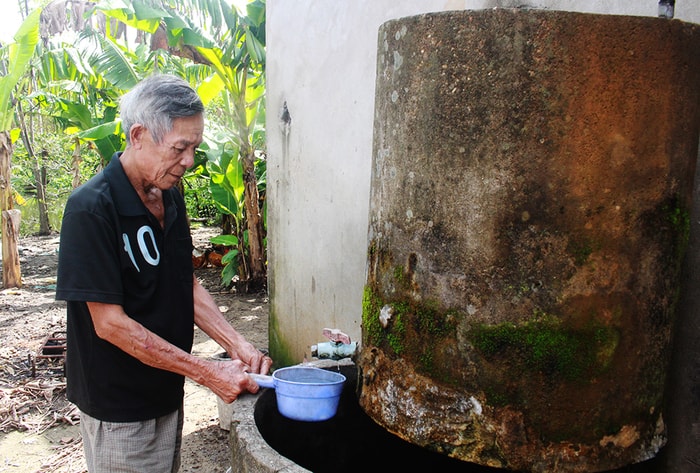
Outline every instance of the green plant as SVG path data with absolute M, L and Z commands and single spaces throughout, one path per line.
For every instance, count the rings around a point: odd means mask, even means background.
M 104 14 L 151 35 L 152 44 L 174 55 L 191 60 L 206 68 L 197 68 L 197 90 L 205 105 L 220 103 L 218 117 L 226 131 L 224 139 L 216 139 L 217 146 L 205 150 L 208 160 L 207 171 L 211 180 L 210 189 L 214 202 L 224 215 L 234 217 L 231 233 L 238 238 L 238 278 L 252 290 L 266 285 L 265 218 L 265 203 L 261 198 L 260 169 L 264 164 L 264 154 L 261 149 L 264 138 L 265 0 L 254 0 L 246 5 L 244 14 L 225 1 L 188 4 L 153 1 L 148 5 L 134 0 L 132 5 L 103 2 L 97 5 Z M 199 21 L 201 28 L 194 21 Z
M 222 282 L 226 285 L 230 284 L 239 271 L 238 267 L 241 260 L 239 257 L 240 253 L 239 247 L 240 241 L 235 235 L 220 235 L 209 239 L 214 244 L 221 245 L 229 248 L 222 258 L 221 263 L 224 265 L 222 271 Z
M 213 133 L 208 133 L 202 146 L 201 151 L 207 159 L 199 161 L 192 172 L 208 178 L 209 188 L 209 194 L 212 202 L 220 213 L 229 217 L 231 224 L 226 234 L 213 238 L 212 243 L 224 246 L 230 249 L 223 259 L 222 281 L 223 285 L 230 285 L 235 278 L 243 282 L 247 281 L 250 267 L 249 261 L 250 255 L 247 226 L 246 221 L 244 170 L 237 147 L 227 139 L 226 134 L 215 129 Z M 261 176 L 258 180 L 259 187 L 258 192 L 263 195 L 265 191 L 265 161 L 262 157 L 256 161 L 256 171 Z M 264 208 L 259 211 L 264 215 Z
M 0 58 L 2 58 L 2 74 L 0 78 L 0 180 L 5 183 L 11 183 L 11 166 L 12 146 L 11 129 L 14 117 L 14 108 L 12 102 L 12 96 L 17 85 L 24 75 L 39 41 L 39 20 L 41 11 L 37 10 L 27 17 L 14 37 L 15 42 L 0 48 Z M 0 210 L 2 214 L 2 224 L 3 284 L 4 288 L 21 286 L 21 280 L 18 249 L 16 243 L 4 229 L 12 227 L 8 211 L 13 210 L 13 193 L 10 185 L 5 185 L 0 191 Z M 6 267 L 5 261 L 12 261 L 17 262 L 11 267 Z
M 100 0 L 93 3 L 80 20 L 83 30 L 73 32 L 69 43 L 52 36 L 39 44 L 38 31 L 39 9 L 31 14 L 34 28 L 24 27 L 23 41 L 0 49 L 6 62 L 15 63 L 20 58 L 23 65 L 1 73 L 0 104 L 6 104 L 10 111 L 0 118 L 11 121 L 13 113 L 9 96 L 15 88 L 11 81 L 21 84 L 22 92 L 17 94 L 26 113 L 27 125 L 23 138 L 35 180 L 43 168 L 42 157 L 33 153 L 35 129 L 54 129 L 43 125 L 51 119 L 62 133 L 71 136 L 74 159 L 67 177 L 72 175 L 71 189 L 99 170 L 99 165 L 86 175 L 81 160 L 86 148 L 99 152 L 102 166 L 125 145 L 116 106 L 117 99 L 143 77 L 155 72 L 171 73 L 183 77 L 196 87 L 207 107 L 208 126 L 222 132 L 208 154 L 200 153 L 202 163 L 186 176 L 182 186 L 189 209 L 206 213 L 207 219 L 235 229 L 229 233 L 236 237 L 238 253 L 224 273 L 225 281 L 237 267 L 237 276 L 252 289 L 266 284 L 265 221 L 266 217 L 265 186 L 264 124 L 265 0 L 252 0 L 241 11 L 228 0 L 171 2 L 166 0 Z M 137 36 L 133 47 L 124 32 L 124 26 Z M 18 131 L 7 134 L 17 141 Z M 24 74 L 24 66 L 31 67 L 31 74 Z M 45 204 L 52 195 L 39 199 Z M 108 21 L 96 21 L 102 14 Z
M 65 202 L 73 187 L 73 170 L 76 141 L 51 125 L 42 130 L 37 128 L 34 132 L 34 140 L 39 161 L 40 173 L 44 182 L 44 198 L 52 205 L 48 205 L 48 217 L 51 229 L 59 231 Z M 22 212 L 20 232 L 22 236 L 41 233 L 41 221 L 34 164 L 23 143 L 20 139 L 16 144 L 13 156 L 12 186 L 15 191 L 15 203 Z M 100 156 L 94 148 L 86 146 L 79 149 L 81 159 L 78 165 L 78 173 L 85 176 L 91 176 L 101 167 L 102 161 Z

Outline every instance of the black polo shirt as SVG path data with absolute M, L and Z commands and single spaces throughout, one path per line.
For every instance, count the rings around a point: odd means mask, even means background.
M 67 347 L 66 370 L 68 399 L 89 415 L 102 420 L 120 422 L 150 419 L 172 412 L 182 405 L 184 393 L 184 377 L 147 366 L 96 335 L 86 301 L 121 305 L 129 316 L 171 343 L 189 352 L 192 346 L 194 325 L 192 243 L 183 200 L 176 188 L 163 192 L 165 211 L 165 230 L 161 229 L 157 220 L 147 209 L 128 180 L 117 154 L 105 169 L 73 192 L 66 205 L 61 229 L 56 299 L 67 300 Z

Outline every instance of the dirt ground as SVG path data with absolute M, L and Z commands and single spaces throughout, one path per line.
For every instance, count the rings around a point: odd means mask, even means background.
M 20 240 L 20 257 L 23 287 L 19 289 L 0 289 L 0 472 L 29 473 L 77 473 L 86 472 L 79 429 L 79 418 L 75 407 L 65 399 L 65 383 L 61 359 L 44 358 L 44 348 L 49 348 L 53 342 L 49 338 L 61 339 L 65 334 L 65 303 L 55 300 L 58 234 L 44 237 L 28 237 Z M 216 397 L 211 391 L 187 380 L 185 396 L 185 422 L 183 436 L 182 473 L 224 473 L 229 467 L 228 433 L 219 427 Z M 196 275 L 213 295 L 225 316 L 238 331 L 259 348 L 268 348 L 268 302 L 266 294 L 250 295 L 237 294 L 220 286 L 220 267 L 208 266 L 196 270 Z M 193 353 L 203 357 L 211 357 L 223 352 L 219 346 L 200 331 L 196 329 Z M 194 245 L 202 249 L 210 247 L 209 238 L 219 233 L 216 228 L 193 229 Z

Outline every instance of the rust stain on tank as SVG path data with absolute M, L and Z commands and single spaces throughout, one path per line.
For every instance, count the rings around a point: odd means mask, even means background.
M 361 405 L 377 422 L 409 441 L 463 460 L 497 467 L 535 471 L 590 472 L 611 469 L 652 457 L 665 442 L 662 399 L 682 258 L 687 244 L 691 196 L 700 122 L 700 28 L 679 21 L 545 11 L 497 10 L 429 14 L 388 22 L 380 28 L 367 276 L 363 305 L 363 346 L 358 363 L 362 372 Z

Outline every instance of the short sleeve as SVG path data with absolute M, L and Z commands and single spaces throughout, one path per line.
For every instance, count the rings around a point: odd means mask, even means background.
M 72 210 L 67 207 L 61 227 L 56 298 L 60 300 L 98 302 L 114 304 L 123 304 L 123 291 L 120 274 L 120 266 L 117 230 L 111 222 L 103 216 L 84 210 Z

